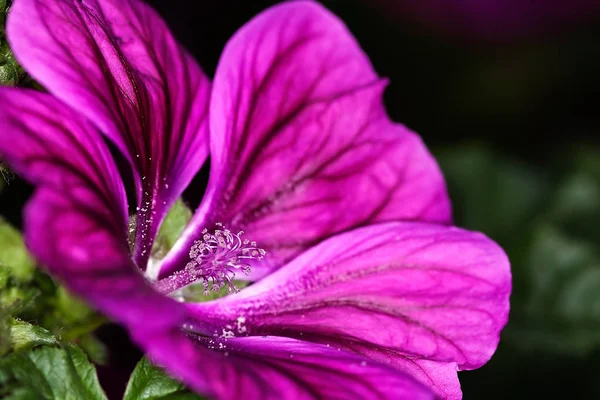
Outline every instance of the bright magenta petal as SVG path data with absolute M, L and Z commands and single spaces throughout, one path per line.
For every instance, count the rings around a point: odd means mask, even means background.
M 333 399 L 400 400 L 434 399 L 433 394 L 425 387 L 407 375 L 380 364 L 368 361 L 354 354 L 325 346 L 293 339 L 273 337 L 257 337 L 225 339 L 216 339 L 199 337 L 194 340 L 182 340 L 179 331 L 159 338 L 153 338 L 152 342 L 162 342 L 163 351 L 154 355 L 154 360 L 168 367 L 178 376 L 199 392 L 207 393 L 221 400 L 236 400 L 240 399 L 263 400 L 293 399 L 304 400 Z
M 102 137 L 90 123 L 63 103 L 48 94 L 21 89 L 0 88 L 0 99 L 3 109 L 0 115 L 0 154 L 18 172 L 36 185 L 36 193 L 27 206 L 25 214 L 25 239 L 30 250 L 43 265 L 67 284 L 69 288 L 118 321 L 132 325 L 139 324 L 150 333 L 171 326 L 174 322 L 183 318 L 183 310 L 172 309 L 172 305 L 177 303 L 154 292 L 130 259 L 127 241 L 127 213 L 123 186 L 111 156 Z M 148 313 L 155 316 L 148 321 Z
M 79 198 L 78 194 L 70 195 L 80 190 L 86 191 L 94 188 L 86 188 L 82 182 L 79 187 L 73 188 L 68 193 L 45 187 L 39 188 L 27 207 L 25 217 L 25 237 L 27 245 L 39 261 L 55 276 L 61 279 L 69 289 L 115 320 L 124 324 L 131 329 L 143 329 L 147 335 L 154 335 L 172 327 L 180 325 L 184 319 L 185 312 L 177 302 L 154 291 L 129 257 L 127 245 L 124 235 L 114 231 L 114 215 L 109 215 L 109 210 L 96 207 L 97 201 L 91 197 Z M 91 204 L 85 200 L 93 200 Z
M 18 59 L 29 73 L 53 94 L 87 117 L 115 143 L 132 164 L 137 185 L 139 206 L 136 259 L 143 269 L 152 239 L 165 212 L 187 185 L 204 161 L 207 153 L 207 115 L 209 92 L 209 82 L 194 60 L 176 42 L 161 19 L 149 6 L 138 0 L 16 0 L 10 14 L 8 32 L 11 45 Z
M 239 30 L 226 47 L 217 69 L 211 101 L 211 175 L 206 197 L 181 241 L 176 246 L 178 250 L 165 261 L 161 277 L 186 264 L 187 251 L 205 226 L 210 229 L 218 222 L 235 231 L 243 229 L 247 237 L 266 249 L 267 255 L 262 270 L 255 270 L 254 279 L 278 267 L 307 248 L 336 233 L 377 222 L 395 220 L 420 220 L 447 223 L 450 219 L 449 203 L 442 176 L 434 160 L 418 137 L 403 126 L 391 122 L 386 114 L 381 97 L 385 84 L 376 74 L 367 58 L 343 23 L 317 3 L 300 1 L 272 7 Z
M 98 131 L 86 120 L 53 96 L 33 90 L 0 87 L 0 102 L 2 109 L 0 116 L 0 154 L 17 172 L 37 186 L 49 187 L 83 203 L 88 203 L 90 208 L 97 208 L 99 213 L 110 209 L 106 222 L 114 225 L 114 232 L 126 240 L 127 208 L 125 193 L 121 179 L 108 149 Z
M 205 334 L 220 333 L 230 325 L 234 335 L 273 335 L 294 337 L 351 349 L 376 360 L 386 362 L 405 370 L 410 369 L 401 358 L 418 359 L 457 364 L 460 369 L 472 369 L 482 366 L 495 351 L 501 330 L 507 322 L 511 284 L 509 263 L 503 251 L 493 242 L 483 235 L 449 227 L 419 223 L 387 223 L 363 228 L 334 237 L 307 251 L 276 272 L 237 294 L 216 301 L 189 305 Z M 440 386 L 448 386 L 447 370 L 439 372 L 447 381 Z
M 118 321 L 125 324 L 135 341 L 146 351 L 149 356 L 198 392 L 213 395 L 222 400 L 250 399 L 254 400 L 297 399 L 378 399 L 433 399 L 433 395 L 426 387 L 405 373 L 345 351 L 323 345 L 284 338 L 271 337 L 228 339 L 201 337 L 185 333 L 185 306 L 151 290 L 129 259 L 120 242 L 94 218 L 93 210 L 86 209 L 84 204 L 70 203 L 61 193 L 41 188 L 28 207 L 26 233 L 27 242 L 38 258 L 67 283 L 68 287 Z
M 389 367 L 366 361 L 358 356 L 321 345 L 284 338 L 255 338 L 227 340 L 216 338 L 200 338 L 186 332 L 185 322 L 190 320 L 186 306 L 154 291 L 130 259 L 127 241 L 127 218 L 123 187 L 108 149 L 101 136 L 91 124 L 59 100 L 45 93 L 18 89 L 0 88 L 0 97 L 4 112 L 0 116 L 0 155 L 36 186 L 36 191 L 25 212 L 25 237 L 28 246 L 37 259 L 74 292 L 109 316 L 126 326 L 133 337 L 149 355 L 198 391 L 217 395 L 222 399 L 273 399 L 286 398 L 309 399 L 334 398 L 389 399 L 432 399 L 431 393 L 417 381 Z
M 387 354 L 379 348 L 371 348 L 358 345 L 356 351 L 366 357 L 375 360 L 380 363 L 389 365 L 411 376 L 432 390 L 438 398 L 446 400 L 462 400 L 462 391 L 457 372 L 458 368 L 455 362 L 440 362 L 418 357 L 401 357 L 393 353 Z

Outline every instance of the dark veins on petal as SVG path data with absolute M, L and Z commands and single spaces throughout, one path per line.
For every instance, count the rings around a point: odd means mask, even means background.
M 116 237 L 122 237 L 125 244 L 125 227 L 118 223 L 121 219 L 115 206 L 119 202 L 112 196 L 113 192 L 107 185 L 111 180 L 104 178 L 103 166 L 98 165 L 95 161 L 97 155 L 90 153 L 90 148 L 82 145 L 77 137 L 73 135 L 74 130 L 66 128 L 43 113 L 38 113 L 34 115 L 32 109 L 21 109 L 20 113 L 37 119 L 46 126 L 51 126 L 55 134 L 55 140 L 75 150 L 77 155 L 77 160 L 70 158 L 65 158 L 63 153 L 59 153 L 60 149 L 55 146 L 48 146 L 43 153 L 32 153 L 27 156 L 20 158 L 21 168 L 31 171 L 36 169 L 36 163 L 41 167 L 45 165 L 58 169 L 63 176 L 59 183 L 51 183 L 50 186 L 62 193 L 65 199 L 75 207 L 93 219 L 95 223 L 109 231 L 114 233 Z M 37 138 L 37 142 L 41 144 L 47 141 L 34 129 L 30 129 L 19 119 L 10 117 L 11 124 L 27 132 L 33 138 Z M 93 196 L 102 202 L 97 208 L 89 207 L 88 203 L 77 194 L 79 190 L 91 191 Z M 82 170 L 82 165 L 76 161 L 86 160 L 84 166 L 92 170 Z M 44 177 L 35 177 L 34 180 L 40 180 L 42 184 L 46 184 Z M 114 213 L 113 217 L 107 218 L 106 211 Z M 78 124 L 79 119 L 74 119 L 69 123 Z M 19 106 L 14 104 L 10 106 L 17 110 Z M 81 132 L 86 129 L 80 127 Z M 95 229 L 90 228 L 90 233 Z
M 150 256 L 150 250 L 159 225 L 168 208 L 175 199 L 169 188 L 170 174 L 178 161 L 176 156 L 185 150 L 184 134 L 192 107 L 182 107 L 174 112 L 174 104 L 171 98 L 172 85 L 162 60 L 167 63 L 174 58 L 188 60 L 182 48 L 162 43 L 149 43 L 153 38 L 152 27 L 147 24 L 131 23 L 128 27 L 135 36 L 133 44 L 115 34 L 101 6 L 88 6 L 94 2 L 80 2 L 79 6 L 72 8 L 65 3 L 60 3 L 64 9 L 59 13 L 40 0 L 39 7 L 41 13 L 52 14 L 86 41 L 84 45 L 77 43 L 76 49 L 69 41 L 57 36 L 58 32 L 47 18 L 41 18 L 46 29 L 74 68 L 78 68 L 80 54 L 73 50 L 85 49 L 93 53 L 89 57 L 99 64 L 104 76 L 105 91 L 85 73 L 81 74 L 86 89 L 103 104 L 112 105 L 109 109 L 111 121 L 116 125 L 118 140 L 126 147 L 122 149 L 131 161 L 138 188 L 138 201 L 134 258 L 139 267 L 144 269 Z M 123 51 L 127 45 L 143 45 L 144 60 L 155 77 L 135 68 Z M 183 80 L 189 84 L 179 89 L 187 99 L 193 99 L 200 82 L 194 78 L 188 62 L 181 62 Z M 178 52 L 174 55 L 169 53 L 174 47 Z M 126 81 L 118 79 L 124 74 Z M 132 7 L 128 2 L 122 7 Z
M 364 232 L 380 232 L 376 235 L 356 232 L 329 240 L 336 243 L 329 248 L 326 243 L 308 251 L 281 270 L 243 291 L 240 298 L 227 298 L 222 305 L 209 304 L 190 305 L 198 319 L 198 326 L 206 332 L 219 334 L 228 321 L 238 335 L 276 335 L 341 347 L 378 359 L 395 356 L 407 359 L 425 359 L 439 362 L 457 362 L 462 369 L 474 369 L 488 360 L 507 317 L 510 275 L 507 273 L 508 264 L 501 250 L 482 235 L 473 234 L 452 228 L 426 224 L 392 224 L 392 229 L 383 234 L 378 225 L 361 230 Z M 236 318 L 244 322 L 243 330 L 235 326 Z M 393 226 L 406 227 L 396 234 Z M 349 315 L 354 317 L 350 321 L 343 318 Z
M 235 232 L 240 230 L 266 250 L 265 260 L 255 266 L 250 278 L 256 279 L 280 267 L 307 248 L 333 235 L 376 222 L 395 220 L 434 220 L 445 224 L 450 217 L 443 181 L 435 163 L 418 137 L 407 129 L 390 121 L 382 104 L 382 93 L 387 81 L 378 77 L 365 56 L 340 21 L 327 14 L 315 2 L 291 6 L 285 13 L 259 16 L 270 23 L 251 23 L 238 32 L 226 47 L 217 70 L 211 102 L 211 175 L 207 195 L 183 237 L 176 245 L 178 251 L 166 257 L 160 269 L 160 279 L 184 268 L 187 261 L 184 251 L 190 248 L 205 227 L 210 231 L 219 222 Z
M 330 346 L 320 349 L 319 345 L 307 345 L 311 352 L 295 352 L 293 348 L 283 349 L 271 348 L 268 338 L 257 348 L 248 347 L 234 339 L 210 338 L 188 332 L 189 337 L 197 343 L 222 354 L 231 361 L 212 369 L 213 378 L 226 383 L 227 388 L 227 398 L 247 397 L 250 392 L 252 398 L 280 398 L 282 390 L 280 382 L 273 383 L 273 375 L 293 386 L 293 390 L 288 387 L 284 390 L 289 396 L 316 399 L 349 399 L 361 394 L 373 399 L 389 399 L 387 389 L 355 372 L 345 371 L 346 365 L 357 362 L 362 359 L 350 354 L 346 354 Z M 340 359 L 327 362 L 322 361 L 329 356 Z M 367 372 L 366 362 L 362 361 L 362 368 Z M 243 382 L 245 376 L 250 377 L 249 381 Z M 398 386 L 398 393 L 402 390 Z
M 347 195 L 334 189 L 319 198 L 285 204 L 286 197 L 292 199 L 295 192 L 302 189 L 303 185 L 328 182 L 333 188 L 336 182 L 361 175 L 383 194 L 379 201 L 371 203 L 368 212 L 359 216 L 349 225 L 338 228 L 339 220 L 333 218 L 319 229 L 319 233 L 307 239 L 297 239 L 293 237 L 288 241 L 277 238 L 275 242 L 269 242 L 268 234 L 260 243 L 268 249 L 289 249 L 289 254 L 281 263 L 290 259 L 301 249 L 305 249 L 318 243 L 335 233 L 345 232 L 377 220 L 382 212 L 389 206 L 396 191 L 405 183 L 407 170 L 410 166 L 410 162 L 395 166 L 394 180 L 392 184 L 382 182 L 378 175 L 368 170 L 372 164 L 398 150 L 408 139 L 398 136 L 378 137 L 368 130 L 377 125 L 387 123 L 385 116 L 379 113 L 377 101 L 370 104 L 373 109 L 369 117 L 363 121 L 336 152 L 327 153 L 326 144 L 335 136 L 334 127 L 323 126 L 322 134 L 316 137 L 295 163 L 295 172 L 284 186 L 275 188 L 270 196 L 253 201 L 241 210 L 236 204 L 244 204 L 236 199 L 245 189 L 256 170 L 278 156 L 279 152 L 296 144 L 301 135 L 290 135 L 292 140 L 279 143 L 273 140 L 283 130 L 293 125 L 308 114 L 317 121 L 328 117 L 338 101 L 368 92 L 380 92 L 384 84 L 381 79 L 327 98 L 316 99 L 297 105 L 291 112 L 269 129 L 259 142 L 250 148 L 240 145 L 232 157 L 237 160 L 243 160 L 244 169 L 233 173 L 224 197 L 231 206 L 226 210 L 222 210 L 213 220 L 229 220 L 236 229 L 252 229 L 252 224 L 269 213 L 277 214 L 280 218 L 260 223 L 260 229 L 268 231 L 269 225 L 285 223 L 286 215 L 316 206 L 330 206 L 333 210 Z M 438 195 L 430 199 L 420 211 L 406 221 L 419 220 L 446 195 L 441 190 Z M 337 164 L 363 149 L 369 150 L 366 154 L 361 154 L 351 167 L 340 169 Z M 312 97 L 308 93 L 305 98 Z

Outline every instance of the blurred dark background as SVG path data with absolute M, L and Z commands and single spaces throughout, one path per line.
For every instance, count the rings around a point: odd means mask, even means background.
M 514 21 L 496 20 L 494 30 L 477 28 L 483 24 L 473 23 L 478 13 L 465 14 L 453 21 L 454 14 L 445 14 L 444 24 L 398 7 L 390 0 L 328 0 L 323 3 L 345 21 L 373 62 L 378 73 L 391 79 L 384 98 L 391 118 L 420 133 L 441 164 L 447 178 L 457 225 L 484 232 L 502 245 L 512 261 L 514 280 L 510 319 L 495 357 L 480 370 L 460 373 L 465 399 L 546 398 L 600 399 L 600 187 L 600 44 L 600 5 L 577 12 L 566 12 L 567 18 L 544 23 L 543 16 L 519 21 L 519 29 L 510 31 Z M 195 55 L 207 73 L 212 76 L 225 42 L 244 23 L 275 1 L 222 0 L 218 1 L 152 0 L 151 4 L 164 16 L 177 38 Z M 31 189 L 15 178 L 9 191 L 0 194 L 0 210 L 18 226 L 21 205 Z M 122 359 L 120 376 L 139 359 L 139 353 L 126 354 L 130 345 L 114 338 L 125 334 L 115 328 L 103 328 L 100 337 L 117 343 Z M 577 7 L 584 1 L 558 2 L 551 0 L 548 4 Z M 118 354 L 111 364 L 119 364 Z

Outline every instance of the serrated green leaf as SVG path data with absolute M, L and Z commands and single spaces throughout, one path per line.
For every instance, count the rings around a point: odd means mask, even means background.
M 123 400 L 201 400 L 202 398 L 186 389 L 183 385 L 166 374 L 159 368 L 151 364 L 146 358 L 142 358 L 131 375 Z
M 60 342 L 49 331 L 41 327 L 22 321 L 13 319 L 10 324 L 10 332 L 12 348 L 15 352 L 27 350 L 40 345 L 56 345 Z
M 3 385 L 6 386 L 8 379 L 12 379 L 8 384 L 14 387 L 11 391 L 11 396 L 29 396 L 31 390 L 35 390 L 36 398 L 42 400 L 106 400 L 106 396 L 100 386 L 94 366 L 89 362 L 84 352 L 72 344 L 63 346 L 42 346 L 34 348 L 26 352 L 14 353 L 0 361 L 0 366 L 4 371 Z
M 6 268 L 10 268 L 10 274 L 20 281 L 28 281 L 32 279 L 35 269 L 35 263 L 29 254 L 25 246 L 20 232 L 9 224 L 4 218 L 0 217 L 0 242 L 2 245 L 0 252 L 0 266 Z

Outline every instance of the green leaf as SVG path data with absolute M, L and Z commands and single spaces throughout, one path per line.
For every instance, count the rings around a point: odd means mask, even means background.
M 162 223 L 156 240 L 153 247 L 152 254 L 154 258 L 162 258 L 170 250 L 177 240 L 192 217 L 192 212 L 181 199 L 180 199 L 175 202 L 164 221 Z
M 0 266 L 10 268 L 12 277 L 13 276 L 20 281 L 28 281 L 32 279 L 35 269 L 35 262 L 30 256 L 25 246 L 22 238 L 20 232 L 9 224 L 4 218 L 0 217 L 0 242 L 2 245 L 2 249 L 0 252 Z
M 95 335 L 91 333 L 78 338 L 77 343 L 86 353 L 89 357 L 95 364 L 102 365 L 106 365 L 108 361 L 108 355 L 109 351 L 105 344 L 98 339 Z
M 41 327 L 33 325 L 23 321 L 13 319 L 10 325 L 10 333 L 12 349 L 16 352 L 27 350 L 40 345 L 56 345 L 60 342 L 48 331 Z
M 202 398 L 186 389 L 182 384 L 170 377 L 157 367 L 151 364 L 146 358 L 142 358 L 131 375 L 123 400 L 200 400 Z
M 3 399 L 7 400 L 39 400 L 39 394 L 32 388 L 20 387 L 15 389 Z
M 94 366 L 89 362 L 85 353 L 76 346 L 69 344 L 62 345 L 50 332 L 43 328 L 23 321 L 12 319 L 10 323 L 10 339 L 12 352 L 0 359 L 0 397 L 16 400 L 34 399 L 39 400 L 75 400 L 80 399 L 107 400 L 99 384 Z
M 12 354 L 0 361 L 0 367 L 3 371 L 1 382 L 4 390 L 8 387 L 12 396 L 29 396 L 33 390 L 37 399 L 50 400 L 106 400 L 106 396 L 100 386 L 94 366 L 89 362 L 85 353 L 75 346 L 70 345 L 62 346 L 43 346 L 34 348 L 26 352 Z

